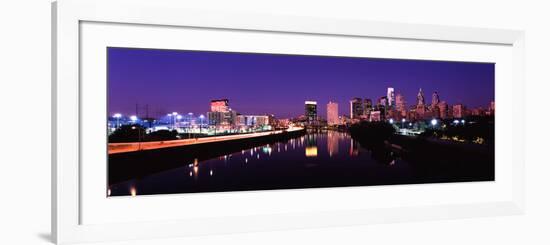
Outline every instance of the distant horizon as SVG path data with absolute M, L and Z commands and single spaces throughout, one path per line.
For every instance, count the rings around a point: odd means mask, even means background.
M 158 117 L 174 111 L 184 114 L 191 112 L 195 114 L 206 114 L 209 110 L 210 101 L 217 99 L 228 99 L 231 108 L 241 114 L 250 115 L 274 114 L 277 118 L 294 118 L 304 114 L 304 101 L 317 101 L 317 109 L 319 117 L 326 118 L 326 106 L 330 100 L 338 104 L 339 116 L 349 115 L 349 102 L 352 98 L 371 99 L 375 105 L 379 97 L 386 96 L 387 87 L 394 87 L 396 96 L 401 93 L 405 98 L 407 108 L 416 103 L 416 95 L 421 87 L 427 104 L 431 104 L 432 92 L 437 91 L 441 101 L 446 101 L 449 106 L 460 103 L 469 108 L 488 107 L 490 102 L 494 100 L 494 63 L 486 63 L 345 57 L 275 54 L 240 53 L 201 51 L 119 48 L 108 47 L 108 114 L 121 113 L 127 115 L 135 115 L 138 103 L 138 116 L 145 117 L 145 106 L 148 105 L 149 117 Z

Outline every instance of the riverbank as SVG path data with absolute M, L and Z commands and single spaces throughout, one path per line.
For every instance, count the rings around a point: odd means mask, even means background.
M 232 138 L 229 140 L 221 140 L 222 138 L 210 141 L 192 144 L 173 144 L 168 147 L 162 147 L 145 150 L 122 152 L 108 155 L 108 171 L 109 183 L 114 183 L 132 178 L 136 178 L 158 172 L 182 166 L 191 163 L 196 163 L 221 156 L 263 145 L 287 141 L 305 134 L 306 130 L 302 129 L 294 129 L 296 130 L 285 131 L 253 137 L 244 137 Z M 219 136 L 223 138 L 228 136 Z
M 368 148 L 375 155 L 382 159 L 396 156 L 408 162 L 414 167 L 417 177 L 424 179 L 428 182 L 443 182 L 451 178 L 456 181 L 490 181 L 494 180 L 495 162 L 494 145 L 488 144 L 483 145 L 471 143 L 457 142 L 440 140 L 432 137 L 408 136 L 395 134 L 393 129 L 384 124 L 368 124 L 370 125 L 357 126 L 351 130 L 352 137 L 356 140 L 364 147 Z

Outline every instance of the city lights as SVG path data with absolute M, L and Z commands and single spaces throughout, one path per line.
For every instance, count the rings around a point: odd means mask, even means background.
M 432 119 L 431 122 L 431 124 L 434 128 L 436 126 L 438 122 L 437 121 L 436 119 Z
M 108 184 L 102 186 L 109 196 L 143 196 L 157 194 L 328 187 L 468 181 L 490 181 L 494 180 L 494 97 L 494 79 L 489 79 L 495 65 L 489 63 L 380 59 L 352 57 L 272 55 L 251 53 L 179 50 L 148 50 L 145 54 L 165 52 L 170 55 L 128 56 L 110 70 L 108 89 L 109 99 L 107 122 Z M 141 49 L 108 48 L 108 52 L 125 51 L 109 57 L 109 63 L 115 64 L 120 57 Z M 144 66 L 134 67 L 133 59 L 143 59 L 144 64 L 153 64 L 150 71 Z M 166 57 L 176 57 L 184 54 L 181 59 L 162 60 Z

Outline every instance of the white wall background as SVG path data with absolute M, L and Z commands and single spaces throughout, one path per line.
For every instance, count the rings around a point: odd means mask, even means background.
M 550 136 L 547 131 L 537 127 L 549 119 L 548 104 L 544 90 L 549 87 L 548 71 L 550 67 L 550 16 L 545 1 L 464 0 L 460 1 L 422 0 L 373 1 L 357 0 L 322 1 L 318 0 L 279 0 L 259 1 L 234 0 L 230 1 L 198 1 L 189 3 L 189 8 L 248 11 L 252 12 L 407 22 L 501 28 L 516 28 L 527 30 L 527 138 L 527 214 L 522 216 L 502 217 L 399 224 L 269 232 L 152 241 L 117 243 L 116 244 L 207 244 L 314 244 L 484 244 L 550 244 L 548 233 L 550 225 L 550 162 L 545 154 L 548 144 L 543 138 Z M 0 9 L 0 190 L 0 244 L 45 244 L 49 243 L 50 217 L 50 8 L 50 0 L 13 0 L 2 2 Z

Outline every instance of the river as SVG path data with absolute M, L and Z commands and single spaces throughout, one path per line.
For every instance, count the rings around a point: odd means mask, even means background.
M 395 156 L 389 151 L 373 152 L 362 147 L 345 132 L 327 131 L 311 132 L 284 142 L 276 142 L 255 147 L 224 155 L 211 159 L 200 161 L 181 162 L 180 167 L 160 172 L 148 174 L 109 185 L 108 195 L 113 196 L 161 194 L 232 191 L 280 189 L 357 186 L 395 184 L 416 183 L 414 171 L 409 163 Z M 157 164 L 153 162 L 144 164 Z

